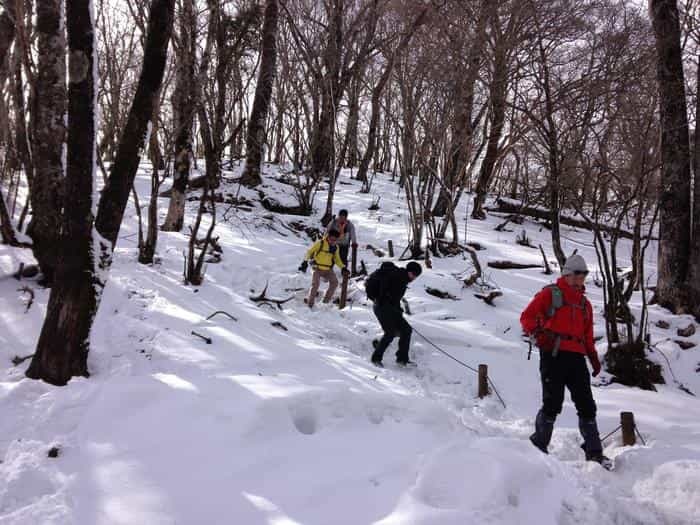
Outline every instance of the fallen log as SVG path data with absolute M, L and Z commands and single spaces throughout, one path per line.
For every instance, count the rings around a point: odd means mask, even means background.
M 485 211 L 508 214 L 522 215 L 542 220 L 550 221 L 551 217 L 551 212 L 544 208 L 527 206 L 523 208 L 517 201 L 513 201 L 501 198 L 497 198 L 496 203 L 497 207 L 487 207 Z M 591 227 L 585 220 L 568 216 L 560 215 L 560 223 L 591 231 Z M 630 239 L 634 238 L 633 233 L 623 230 L 618 230 L 614 227 L 603 225 L 598 225 L 600 230 L 609 234 L 615 233 L 620 237 Z
M 498 260 L 494 261 L 489 261 L 486 266 L 496 269 L 521 269 L 542 268 L 542 264 L 535 264 L 517 263 L 512 261 L 504 260 Z
M 427 293 L 431 295 L 441 299 L 445 299 L 458 300 L 458 298 L 449 292 L 430 287 L 426 286 L 425 288 Z

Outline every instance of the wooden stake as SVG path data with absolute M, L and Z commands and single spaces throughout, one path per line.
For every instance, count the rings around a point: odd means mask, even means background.
M 622 436 L 623 446 L 634 446 L 636 443 L 635 427 L 634 416 L 632 412 L 621 412 L 620 417 L 621 415 Z
M 388 240 L 388 249 L 389 257 L 393 258 L 394 256 L 393 242 L 392 240 Z
M 356 269 L 357 261 L 357 245 L 352 245 L 352 267 L 351 271 L 353 276 L 357 275 L 357 267 Z
M 488 366 L 485 364 L 480 364 L 478 367 L 478 397 L 482 398 L 486 397 L 489 393 L 488 384 Z
M 348 273 L 343 273 L 342 281 L 341 292 L 339 303 L 339 309 L 343 309 L 345 307 L 347 298 L 348 278 Z

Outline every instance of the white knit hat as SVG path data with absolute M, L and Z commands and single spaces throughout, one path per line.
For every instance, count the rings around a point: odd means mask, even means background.
M 567 259 L 563 268 L 562 269 L 562 275 L 564 276 L 573 274 L 576 272 L 588 272 L 587 264 L 584 258 L 580 255 L 576 254 L 571 256 Z

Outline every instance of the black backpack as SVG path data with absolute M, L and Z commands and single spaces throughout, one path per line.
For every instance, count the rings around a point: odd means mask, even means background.
M 365 288 L 367 296 L 370 300 L 374 301 L 378 300 L 381 287 L 381 281 L 388 276 L 388 274 L 398 268 L 393 263 L 389 262 L 384 262 L 380 267 L 371 274 L 370 274 L 365 283 Z

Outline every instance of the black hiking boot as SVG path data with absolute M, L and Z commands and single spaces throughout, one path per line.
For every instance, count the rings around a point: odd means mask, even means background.
M 609 471 L 613 470 L 614 464 L 612 460 L 606 456 L 601 452 L 595 452 L 593 453 L 586 453 L 586 460 L 589 461 L 595 462 L 599 464 L 605 469 Z
M 541 410 L 540 410 L 536 416 L 535 425 L 535 432 L 530 437 L 531 442 L 541 451 L 546 454 L 548 454 L 548 447 L 551 440 L 555 418 L 550 417 Z
M 537 437 L 536 434 L 532 434 L 529 439 L 530 439 L 531 443 L 544 454 L 548 454 L 548 452 L 547 447 L 543 446 L 537 441 Z
M 379 368 L 384 368 L 384 366 L 381 360 L 382 359 L 375 359 L 373 356 L 371 360 L 371 361 L 373 365 Z
M 417 363 L 414 362 L 409 359 L 405 360 L 401 360 L 397 359 L 396 364 L 402 367 L 411 368 L 417 367 Z

